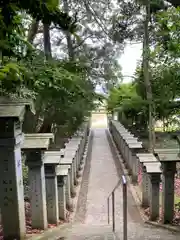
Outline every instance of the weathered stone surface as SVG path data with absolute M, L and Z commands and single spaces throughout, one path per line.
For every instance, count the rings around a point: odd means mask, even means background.
M 43 229 L 41 230 L 47 229 L 48 226 L 47 221 L 47 217 L 46 200 L 46 196 L 45 179 L 44 166 L 42 163 L 41 165 L 32 167 L 34 166 L 30 165 L 32 166 L 29 168 L 28 178 L 29 176 L 30 192 L 31 214 L 32 218 L 32 227 L 36 229 Z
M 22 121 L 25 113 L 25 106 L 23 105 L 4 104 L 0 104 L 0 118 L 15 118 L 20 120 L 21 121 Z
M 158 157 L 161 162 L 166 162 L 164 161 L 171 162 L 180 162 L 180 158 L 178 154 L 179 153 L 158 153 Z
M 5 104 L 12 105 L 23 105 L 27 108 L 29 108 L 31 112 L 35 114 L 35 109 L 33 101 L 30 98 L 29 100 L 21 98 L 15 99 L 17 98 L 13 98 L 1 96 L 0 99 L 0 104 L 5 105 Z
M 51 137 L 52 138 L 53 138 L 53 134 L 49 134 L 37 133 L 35 134 L 25 134 L 25 138 L 22 146 L 22 149 L 48 149 Z
M 71 157 L 67 158 L 65 158 L 67 157 L 63 158 L 60 160 L 60 164 L 63 165 L 71 165 L 73 163 L 73 159 Z
M 52 154 L 48 152 L 45 152 L 45 155 L 43 160 L 44 162 L 44 164 L 58 164 L 56 165 L 60 164 L 61 161 L 60 154 L 58 151 L 56 156 L 54 153 Z
M 145 158 L 146 160 L 146 158 L 150 159 L 155 158 L 154 154 L 150 153 L 137 153 L 137 157 L 141 159 L 141 158 Z
M 59 165 L 56 170 L 56 174 L 59 175 L 65 176 L 68 175 L 68 171 L 70 167 L 70 165 Z
M 58 199 L 58 191 L 57 180 L 56 171 L 56 167 L 55 163 L 54 165 L 50 164 L 52 165 L 45 165 L 45 173 L 46 189 L 46 193 L 47 211 L 47 215 L 48 223 L 54 224 L 58 224 L 59 220 L 59 216 Z
M 152 163 L 148 162 L 144 162 L 144 166 L 146 167 L 146 172 L 149 173 L 161 173 L 162 172 L 161 169 L 161 163 L 159 162 L 154 162 Z
M 142 148 L 142 143 L 138 142 L 134 143 L 128 143 L 128 147 L 133 149 L 134 147 L 134 149 L 137 148 Z
M 177 148 L 173 149 L 154 149 L 154 152 L 157 153 L 169 153 L 167 154 L 172 153 L 179 153 L 179 149 L 175 149 Z

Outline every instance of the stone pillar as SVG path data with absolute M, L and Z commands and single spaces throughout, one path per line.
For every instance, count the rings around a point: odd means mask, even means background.
M 78 179 L 79 175 L 78 176 L 79 173 L 79 150 L 80 152 L 79 147 L 79 143 L 78 146 L 76 153 L 76 176 Z
M 74 144 L 76 145 L 72 145 L 66 146 L 67 148 L 67 152 L 65 152 L 65 157 L 73 159 L 72 160 L 73 173 L 74 179 L 74 185 L 77 185 L 78 184 L 77 177 L 78 173 L 77 175 L 78 171 L 77 166 L 78 156 L 77 158 L 78 154 L 77 156 L 78 149 L 78 145 Z
M 19 121 L 16 121 L 12 118 L 5 119 L 0 118 L 0 200 L 1 216 L 4 236 L 4 240 L 24 239 L 26 231 L 25 224 L 24 198 L 23 180 L 22 173 L 22 169 L 21 150 L 20 146 L 22 139 L 21 125 Z
M 148 174 L 146 173 L 146 169 L 143 165 L 142 170 L 142 207 L 146 208 L 149 207 L 149 182 L 150 180 Z
M 77 167 L 76 169 L 77 165 L 77 162 L 76 164 L 77 158 L 77 153 L 75 153 L 75 155 L 72 160 L 73 161 L 73 165 L 74 177 L 74 185 L 78 185 L 77 176 Z
M 120 153 L 120 141 L 119 132 L 117 132 L 117 139 L 116 137 L 117 141 L 116 139 L 117 144 L 117 148 Z
M 133 174 L 132 173 L 131 165 L 132 159 L 131 160 L 132 156 L 132 150 L 129 146 L 129 145 L 126 141 L 127 140 L 123 140 L 125 141 L 125 162 L 126 167 L 128 170 L 129 175 Z
M 58 197 L 59 213 L 59 218 L 63 220 L 66 220 L 66 194 L 65 185 L 64 176 L 58 176 Z
M 131 155 L 132 160 L 131 158 L 132 166 L 132 182 L 135 184 L 137 184 L 138 180 L 138 176 L 139 168 L 138 160 L 136 155 L 136 151 L 132 151 L 132 157 Z
M 160 174 L 158 173 L 151 173 L 150 176 L 150 220 L 154 221 L 158 219 L 159 215 L 159 195 L 160 179 Z
M 80 152 L 82 152 L 83 142 L 83 138 L 82 138 L 79 145 L 78 144 L 78 149 L 76 155 L 77 153 L 77 165 L 76 169 L 77 173 L 77 177 L 78 179 L 81 175 L 80 170 L 81 172 L 80 168 L 80 164 L 81 156 L 84 155 Z
M 81 148 L 79 159 L 80 159 L 79 162 L 79 168 L 78 168 L 80 172 L 82 170 L 84 161 L 84 156 L 85 146 L 86 146 L 84 142 L 84 147 L 82 147 L 82 150 Z
M 59 216 L 58 199 L 58 192 L 57 181 L 56 170 L 56 166 L 54 165 L 47 165 L 49 164 L 45 165 L 45 173 L 46 189 L 46 193 L 47 211 L 47 215 L 48 223 L 53 224 L 58 224 L 59 220 Z
M 66 206 L 69 211 L 72 211 L 73 210 L 73 206 L 71 197 L 70 184 L 70 167 L 68 170 L 68 174 L 66 178 L 66 204 L 67 202 Z
M 76 163 L 75 162 L 75 158 L 73 158 L 72 161 L 72 166 L 73 176 L 73 180 L 74 194 L 76 195 L 75 189 L 75 185 L 77 185 L 76 173 L 75 168 Z
M 72 159 L 72 163 L 70 172 L 71 174 L 71 180 L 70 178 L 71 182 L 71 196 L 74 197 L 76 196 L 75 185 L 75 177 L 76 179 L 74 172 L 74 159 Z
M 122 150 L 121 150 L 125 165 L 126 165 L 127 168 L 128 164 L 127 166 L 128 159 L 128 151 L 129 151 L 128 147 L 124 138 L 122 138 Z
M 29 152 L 27 152 L 26 159 L 26 164 L 28 165 L 29 171 L 28 175 L 29 179 L 30 195 L 31 212 L 32 220 L 32 228 L 39 229 L 43 229 L 41 230 L 47 229 L 48 226 L 47 221 L 46 198 L 45 177 L 43 159 L 44 155 L 42 151 L 35 149 L 37 150 L 29 150 Z
M 77 167 L 77 178 L 81 177 L 82 176 L 81 172 L 82 168 L 81 161 L 81 156 L 83 156 L 83 153 L 82 155 L 81 152 L 80 147 L 77 153 L 78 162 Z M 82 163 L 83 161 L 83 157 L 82 158 Z
M 122 150 L 123 142 L 122 141 L 121 132 L 119 135 L 119 151 L 123 157 Z
M 162 162 L 163 173 L 162 180 L 162 187 L 163 191 L 162 204 L 163 218 L 163 222 L 164 224 L 173 222 L 172 221 L 174 216 L 174 177 L 176 169 L 176 162 Z

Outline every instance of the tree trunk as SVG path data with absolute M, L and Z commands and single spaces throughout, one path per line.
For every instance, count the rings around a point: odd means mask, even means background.
M 74 51 L 72 41 L 70 32 L 68 30 L 64 33 L 66 34 L 67 45 L 69 58 L 70 60 L 74 60 Z M 65 11 L 68 15 L 69 13 L 69 11 L 68 0 L 63 0 L 64 9 L 64 13 Z
M 150 1 L 148 0 L 146 0 L 146 6 L 145 4 L 146 11 L 146 15 L 144 25 L 144 32 L 143 51 L 143 61 L 144 75 L 144 79 L 146 90 L 146 95 L 148 102 L 148 111 L 149 119 L 148 123 L 149 127 L 148 129 L 149 135 L 149 151 L 152 152 L 154 151 L 154 146 L 155 134 L 154 130 L 153 111 L 153 98 L 151 85 L 150 76 L 150 70 L 149 59 L 150 55 L 149 40 L 149 31 L 150 13 Z
M 32 44 L 34 40 L 38 30 L 39 26 L 39 21 L 38 21 L 34 19 L 33 19 L 29 30 L 27 40 Z
M 52 125 L 52 119 L 50 119 L 47 117 L 45 117 L 43 123 L 40 128 L 39 133 L 51 133 Z
M 50 25 L 46 23 L 43 23 L 44 42 L 44 49 L 45 59 L 47 60 L 52 58 L 51 46 L 50 37 L 50 31 L 49 29 Z M 52 124 L 52 118 L 48 118 L 50 117 L 46 115 L 43 121 L 43 123 L 40 128 L 39 132 L 42 133 L 49 133 L 51 132 Z
M 52 57 L 51 47 L 50 36 L 50 31 L 49 29 L 50 25 L 45 23 L 43 25 L 44 43 L 44 52 L 46 60 L 49 59 L 53 58 Z

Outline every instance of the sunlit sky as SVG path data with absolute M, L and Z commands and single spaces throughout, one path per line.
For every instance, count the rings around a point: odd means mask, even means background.
M 132 76 L 134 73 L 137 65 L 137 61 L 140 60 L 142 52 L 142 44 L 128 44 L 125 48 L 123 53 L 119 60 L 119 62 L 122 68 L 122 75 L 125 76 Z M 132 78 L 128 77 L 124 77 L 123 80 L 123 82 L 128 82 L 132 80 Z M 97 86 L 96 89 L 97 92 L 102 93 L 102 89 L 101 86 Z
M 130 44 L 125 47 L 124 52 L 119 60 L 119 62 L 122 68 L 122 75 L 125 76 L 132 76 L 134 73 L 137 65 L 137 61 L 140 60 L 142 52 L 142 44 Z M 126 82 L 131 81 L 131 78 L 124 77 L 123 80 L 123 82 Z

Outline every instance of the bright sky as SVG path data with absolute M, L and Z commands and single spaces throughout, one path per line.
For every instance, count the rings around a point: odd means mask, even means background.
M 140 60 L 142 52 L 142 44 L 129 44 L 125 47 L 124 52 L 119 60 L 119 62 L 122 67 L 122 72 L 123 76 L 132 76 L 134 73 L 137 65 L 137 61 Z M 128 82 L 132 79 L 127 77 L 123 79 L 124 82 Z
M 137 61 L 140 60 L 142 52 L 142 44 L 129 44 L 125 47 L 124 52 L 119 60 L 119 62 L 122 68 L 122 72 L 123 76 L 132 76 L 134 73 L 137 65 Z M 96 88 L 96 90 L 98 93 L 102 93 L 102 87 L 98 85 Z M 131 78 L 125 77 L 123 80 L 123 82 L 129 82 L 133 79 Z

